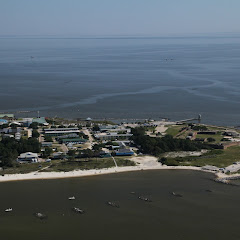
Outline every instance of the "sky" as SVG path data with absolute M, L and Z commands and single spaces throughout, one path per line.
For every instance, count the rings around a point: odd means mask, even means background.
M 151 35 L 155 36 L 170 35 L 198 34 L 213 33 L 240 33 L 240 0 L 0 0 L 0 35 L 53 35 L 76 36 L 135 35 Z

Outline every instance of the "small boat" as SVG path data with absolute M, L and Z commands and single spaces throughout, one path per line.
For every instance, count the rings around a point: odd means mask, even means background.
M 38 213 L 34 213 L 34 216 L 42 220 L 47 218 L 47 215 L 43 214 L 44 213 L 36 212 Z
M 85 213 L 85 211 L 77 207 L 74 207 L 72 210 L 77 213 L 81 214 Z
M 176 197 L 183 197 L 183 195 L 173 192 L 172 191 L 172 195 Z
M 11 208 L 7 208 L 9 209 L 5 209 L 5 212 L 12 212 L 14 210 Z
M 121 207 L 119 205 L 113 202 L 109 201 L 108 200 L 107 205 L 118 208 Z
M 148 202 L 152 202 L 152 200 L 148 198 L 143 196 L 139 196 L 138 199 Z
M 132 194 L 137 194 L 134 192 L 129 192 Z
M 70 200 L 75 200 L 75 197 L 73 196 L 68 198 Z
M 213 190 L 207 189 L 204 191 L 211 193 L 212 191 Z

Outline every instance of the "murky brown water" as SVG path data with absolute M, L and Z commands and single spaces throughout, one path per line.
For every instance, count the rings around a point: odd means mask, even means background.
M 56 240 L 92 239 L 115 240 L 130 239 L 169 239 L 191 240 L 222 239 L 234 240 L 240 239 L 240 188 L 217 183 L 211 180 L 214 175 L 192 171 L 173 171 L 148 171 L 125 173 L 83 178 L 56 180 L 47 180 L 1 183 L 0 188 L 0 233 L 1 239 L 11 240 L 15 239 Z M 34 218 L 33 213 L 39 211 L 48 214 L 48 219 L 44 221 Z M 84 209 L 87 213 L 78 215 L 70 209 L 75 206 Z M 105 201 L 114 201 L 119 204 L 120 208 L 109 207 Z M 140 194 L 150 198 L 153 202 L 145 202 L 137 198 Z M 11 213 L 5 213 L 4 209 L 11 207 L 15 210 Z M 174 191 L 184 197 L 175 197 L 170 193 Z M 69 201 L 68 197 L 75 195 L 76 201 Z M 130 194 L 133 190 L 137 194 Z

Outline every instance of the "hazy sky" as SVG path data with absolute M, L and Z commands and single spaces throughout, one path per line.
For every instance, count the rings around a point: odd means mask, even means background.
M 202 33 L 240 32 L 240 0 L 0 0 L 0 35 L 104 35 L 134 35 L 138 34 L 145 35 L 191 34 Z

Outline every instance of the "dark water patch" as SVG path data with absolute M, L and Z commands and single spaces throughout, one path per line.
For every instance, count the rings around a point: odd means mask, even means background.
M 238 227 L 240 223 L 239 217 L 240 211 L 239 205 L 240 195 L 238 189 L 222 184 L 218 184 L 208 179 L 214 179 L 214 175 L 195 171 L 149 171 L 125 173 L 72 179 L 46 180 L 4 183 L 0 184 L 1 197 L 0 202 L 0 210 L 11 206 L 14 210 L 13 215 L 0 214 L 0 224 L 1 236 L 5 239 L 50 239 L 77 239 L 81 238 L 88 239 L 153 239 L 161 237 L 167 239 L 239 239 L 240 235 Z M 43 212 L 49 217 L 43 222 L 33 216 L 33 212 Z M 146 202 L 137 198 L 139 195 L 151 198 L 153 202 Z M 77 214 L 71 209 L 75 207 L 84 210 L 85 214 Z M 120 208 L 110 206 L 105 203 L 109 201 L 119 204 Z M 75 201 L 69 201 L 68 197 L 73 195 L 77 197 Z M 171 192 L 180 193 L 182 197 L 174 197 Z M 211 193 L 205 190 L 211 188 Z

